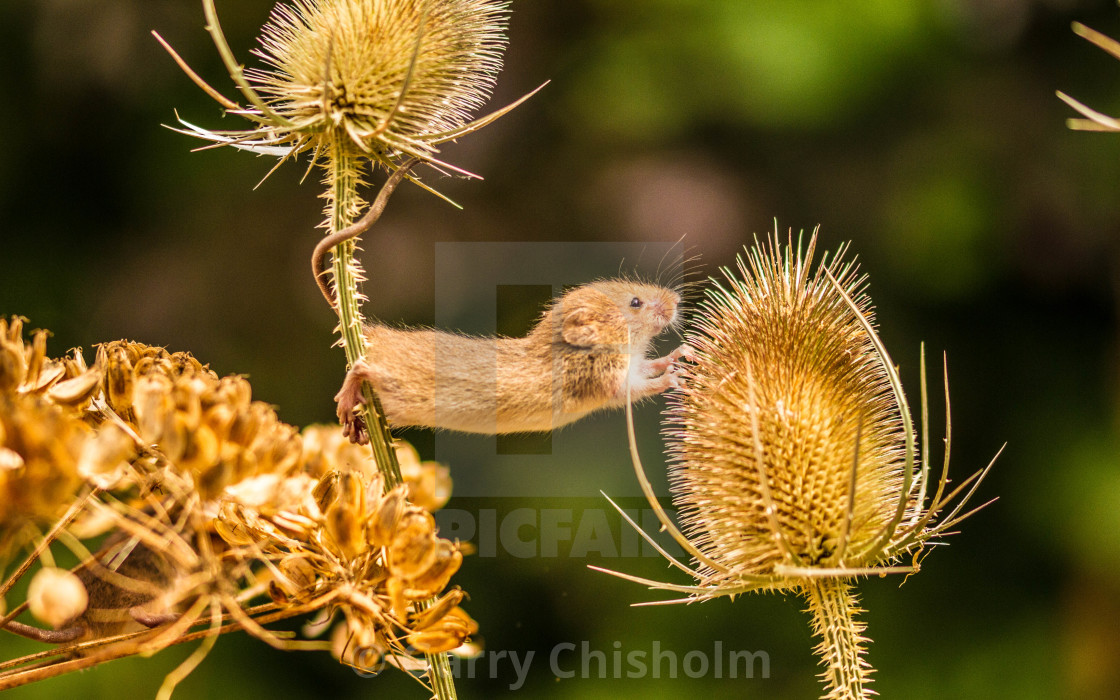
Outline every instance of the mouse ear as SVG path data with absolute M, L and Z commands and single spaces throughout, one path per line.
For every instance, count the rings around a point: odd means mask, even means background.
M 563 319 L 561 333 L 564 342 L 579 347 L 588 347 L 607 344 L 622 344 L 627 342 L 627 321 L 607 295 L 595 290 L 580 290 L 587 293 L 571 295 L 562 301 L 561 313 Z

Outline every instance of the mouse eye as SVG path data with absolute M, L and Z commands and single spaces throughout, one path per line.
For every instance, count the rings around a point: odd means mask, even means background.
M 630 307 L 635 309 L 639 309 L 644 305 L 641 299 L 635 296 L 630 302 Z

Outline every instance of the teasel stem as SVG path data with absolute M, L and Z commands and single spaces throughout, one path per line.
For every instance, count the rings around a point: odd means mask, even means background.
M 869 641 L 863 634 L 866 624 L 855 620 L 855 615 L 861 612 L 851 582 L 847 579 L 826 577 L 805 582 L 803 589 L 813 618 L 812 623 L 815 634 L 821 641 L 814 649 L 826 669 L 822 674 L 828 693 L 822 697 L 828 700 L 865 700 L 872 694 L 864 688 L 870 681 L 871 667 L 863 657 L 865 650 L 864 644 Z
M 334 277 L 342 343 L 346 356 L 348 369 L 365 355 L 365 342 L 354 256 L 356 245 L 354 240 L 346 240 L 333 250 L 332 272 Z M 331 201 L 330 228 L 332 233 L 342 230 L 352 223 L 358 197 L 357 192 L 360 181 L 360 169 L 364 158 L 353 152 L 342 139 L 332 140 L 329 168 L 331 175 L 329 184 Z M 392 440 L 379 397 L 368 383 L 363 383 L 362 388 L 364 398 L 363 415 L 370 437 L 370 443 L 376 463 L 383 476 L 386 493 L 401 484 L 402 479 Z
M 332 265 L 340 324 L 340 330 L 348 368 L 365 355 L 365 344 L 354 255 L 356 244 L 352 238 L 334 248 Z M 331 199 L 330 232 L 340 231 L 352 223 L 358 197 L 357 190 L 360 183 L 360 167 L 365 159 L 351 151 L 342 139 L 332 140 L 330 162 L 329 195 Z M 378 395 L 368 383 L 363 382 L 362 389 L 365 401 L 362 409 L 369 436 L 369 442 L 387 493 L 403 482 L 391 435 Z M 447 653 L 425 654 L 431 688 L 437 700 L 457 700 L 457 694 Z M 417 603 L 421 611 L 432 605 L 430 600 Z

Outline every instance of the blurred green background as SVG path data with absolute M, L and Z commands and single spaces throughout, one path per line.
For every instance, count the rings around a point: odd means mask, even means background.
M 443 152 L 448 160 L 485 176 L 485 182 L 438 180 L 439 188 L 465 206 L 460 212 L 414 187 L 398 193 L 376 233 L 366 242 L 368 313 L 390 321 L 426 324 L 453 317 L 466 330 L 485 331 L 486 300 L 463 298 L 459 308 L 437 308 L 455 288 L 436 273 L 441 243 L 682 242 L 701 264 L 691 280 L 717 273 L 755 233 L 820 226 L 825 249 L 849 240 L 870 276 L 884 339 L 916 398 L 918 345 L 947 353 L 953 389 L 954 471 L 958 478 L 984 465 L 1005 440 L 1009 447 L 978 496 L 1001 499 L 973 518 L 900 589 L 900 577 L 861 582 L 878 693 L 887 698 L 1111 698 L 1120 695 L 1120 388 L 1117 371 L 1117 296 L 1120 291 L 1120 136 L 1069 132 L 1057 88 L 1107 113 L 1120 113 L 1120 63 L 1070 32 L 1071 20 L 1120 36 L 1120 9 L 1105 0 L 579 0 L 553 3 L 514 1 L 509 48 L 492 105 L 504 105 L 548 79 L 552 84 L 510 116 Z M 53 332 L 50 353 L 124 337 L 192 352 L 218 372 L 249 374 L 256 394 L 296 425 L 331 420 L 344 357 L 332 344 L 333 321 L 306 268 L 322 214 L 316 175 L 288 165 L 253 190 L 273 162 L 229 149 L 190 153 L 199 143 L 160 127 L 179 115 L 208 129 L 240 126 L 186 79 L 148 33 L 155 28 L 210 82 L 232 96 L 196 0 L 4 0 L 0 5 L 0 314 L 20 314 Z M 685 584 L 656 558 L 586 556 L 561 537 L 555 556 L 518 557 L 504 548 L 469 558 L 459 576 L 490 655 L 459 687 L 461 698 L 505 696 L 518 677 L 497 651 L 537 652 L 520 693 L 542 698 L 807 698 L 819 694 L 807 616 L 796 598 L 757 596 L 686 606 L 631 608 L 658 595 L 585 569 L 591 563 Z M 599 515 L 607 504 L 595 494 L 636 495 L 620 413 L 573 425 L 555 438 L 548 463 L 496 453 L 494 440 L 405 433 L 427 455 L 447 460 L 464 494 L 450 508 L 503 518 L 521 508 Z M 175 697 L 426 697 L 422 689 L 399 672 L 363 679 L 325 654 L 277 652 L 244 635 L 228 635 Z M 766 651 L 769 678 L 556 678 L 546 657 L 565 642 L 607 652 L 660 649 L 711 652 L 717 640 L 727 650 Z M 10 698 L 154 696 L 163 676 L 190 651 L 178 648 L 11 691 Z M 245 62 L 271 1 L 218 2 L 229 41 Z M 637 411 L 650 472 L 656 472 L 658 404 Z M 0 656 L 7 658 L 39 648 L 4 634 Z

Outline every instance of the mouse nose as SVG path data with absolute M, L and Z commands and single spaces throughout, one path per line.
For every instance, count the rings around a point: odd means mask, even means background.
M 676 303 L 670 300 L 655 302 L 654 306 L 657 316 L 664 325 L 671 323 L 675 315 L 676 309 Z

